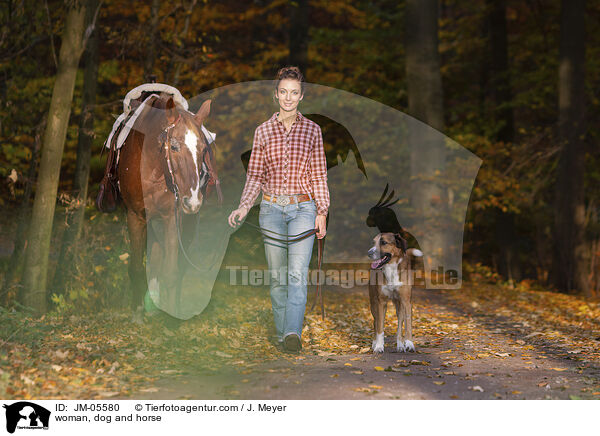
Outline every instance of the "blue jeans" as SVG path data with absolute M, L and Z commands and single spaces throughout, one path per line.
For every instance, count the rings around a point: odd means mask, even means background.
M 312 235 L 299 241 L 287 244 L 274 241 L 268 238 L 264 238 L 265 250 L 270 276 L 270 293 L 275 324 L 277 335 L 280 340 L 291 333 L 301 336 L 302 328 L 307 297 L 307 287 L 308 271 L 315 235 Z M 281 206 L 263 199 L 260 204 L 259 223 L 265 234 L 270 236 L 269 230 L 286 235 L 295 235 L 305 231 L 314 229 L 317 212 L 316 204 L 313 200 Z M 284 236 L 272 235 L 278 239 Z

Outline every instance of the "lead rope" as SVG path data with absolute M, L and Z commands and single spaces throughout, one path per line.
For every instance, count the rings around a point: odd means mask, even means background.
M 290 244 L 288 243 L 298 241 L 317 233 L 317 229 L 313 229 L 294 235 L 287 235 L 275 232 L 271 230 L 264 229 L 246 221 L 243 223 L 259 230 L 265 237 L 266 237 L 275 241 Z M 323 294 L 321 292 L 321 281 L 318 280 L 314 299 L 309 312 L 313 310 L 320 297 L 322 321 L 325 317 Z M 317 239 L 318 244 L 318 263 L 319 279 L 320 277 L 323 251 L 324 247 L 324 238 Z M 281 239 L 270 236 L 264 234 L 265 231 L 281 236 L 286 236 L 286 239 Z

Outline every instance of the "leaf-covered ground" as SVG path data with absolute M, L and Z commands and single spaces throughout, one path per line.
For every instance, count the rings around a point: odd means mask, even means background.
M 272 323 L 268 292 L 238 290 L 232 294 L 217 294 L 205 312 L 191 320 L 174 325 L 161 316 L 150 318 L 142 325 L 131 323 L 129 313 L 104 313 L 93 316 L 50 316 L 37 320 L 6 312 L 0 314 L 0 397 L 11 398 L 260 398 L 454 399 L 489 399 L 600 398 L 600 307 L 576 297 L 530 288 L 526 281 L 515 288 L 484 283 L 467 283 L 461 290 L 445 291 L 415 290 L 413 316 L 416 353 L 398 353 L 394 352 L 396 323 L 390 307 L 386 327 L 386 351 L 378 356 L 371 353 L 372 324 L 366 289 L 326 291 L 326 318 L 324 322 L 316 311 L 307 315 L 303 338 L 303 350 L 298 356 L 281 353 L 272 341 Z

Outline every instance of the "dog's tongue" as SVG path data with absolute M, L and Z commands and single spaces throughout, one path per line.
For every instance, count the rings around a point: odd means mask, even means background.
M 371 263 L 371 267 L 372 269 L 376 269 L 380 268 L 383 264 L 387 263 L 391 257 L 389 254 L 385 254 L 382 258 L 378 260 Z

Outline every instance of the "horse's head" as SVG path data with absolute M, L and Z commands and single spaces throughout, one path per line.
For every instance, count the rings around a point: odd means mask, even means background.
M 182 209 L 185 213 L 190 214 L 197 213 L 203 202 L 202 190 L 209 180 L 208 169 L 204 161 L 204 154 L 207 150 L 208 145 L 201 128 L 203 121 L 209 116 L 211 100 L 205 101 L 195 115 L 175 105 L 172 98 L 168 98 L 165 106 L 167 123 L 159 141 L 164 159 L 164 164 L 165 179 L 169 188 L 173 191 L 180 200 Z

